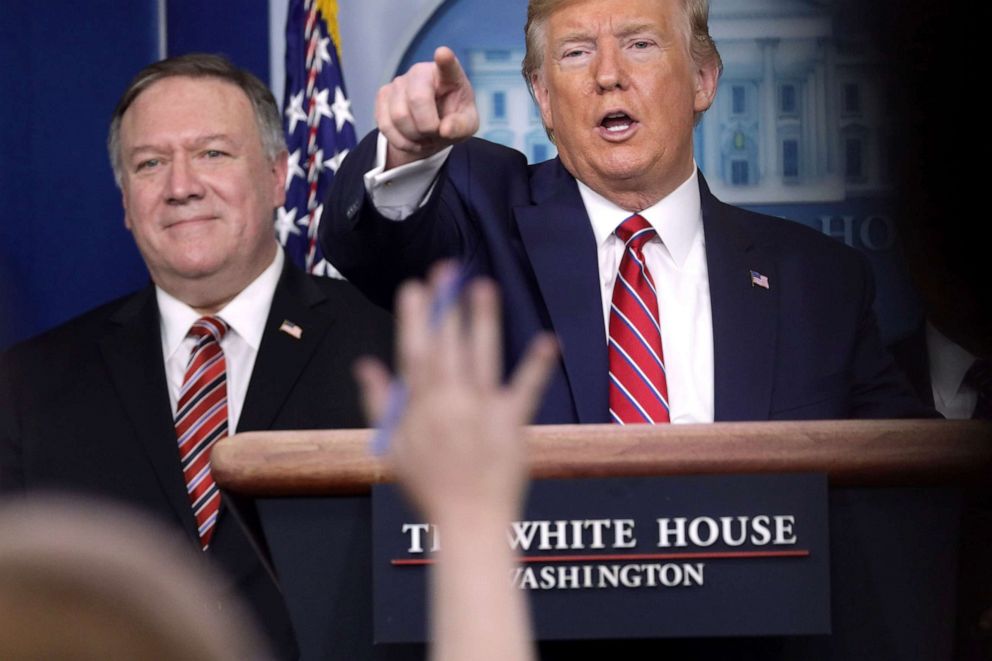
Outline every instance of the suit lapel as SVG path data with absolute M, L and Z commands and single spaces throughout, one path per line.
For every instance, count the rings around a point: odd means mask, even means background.
M 159 483 L 168 500 L 192 538 L 197 538 L 195 521 L 187 498 L 184 479 L 180 469 L 176 437 L 165 376 L 161 344 L 159 315 L 153 287 L 150 286 L 129 300 L 110 320 L 108 332 L 100 339 L 100 349 L 115 389 L 136 431 L 136 437 L 148 456 Z
M 536 276 L 554 331 L 557 335 L 571 393 L 580 423 L 603 422 L 608 421 L 607 350 L 600 293 L 598 259 L 594 235 L 574 179 L 558 163 L 557 168 L 549 167 L 535 177 L 531 185 L 537 204 L 514 209 L 515 216 L 526 251 Z M 539 192 L 543 190 L 552 192 L 542 199 Z
M 238 432 L 269 429 L 273 423 L 299 377 L 334 320 L 334 315 L 318 309 L 327 299 L 319 288 L 301 271 L 290 263 L 288 256 L 273 299 L 237 428 Z M 284 322 L 290 322 L 301 330 L 299 339 L 280 329 Z
M 715 421 L 768 419 L 777 339 L 776 333 L 778 314 L 778 285 L 774 260 L 755 241 L 738 216 L 742 212 L 722 204 L 711 195 L 701 173 L 699 177 L 712 314 L 714 350 Z M 750 271 L 768 277 L 768 289 L 752 284 Z

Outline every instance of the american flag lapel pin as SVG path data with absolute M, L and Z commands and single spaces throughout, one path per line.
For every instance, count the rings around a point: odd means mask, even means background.
M 281 324 L 279 328 L 280 331 L 285 333 L 297 340 L 301 339 L 303 331 L 301 327 L 294 323 L 288 320 L 284 320 Z
M 750 270 L 750 279 L 752 287 L 761 287 L 767 290 L 770 290 L 768 277 L 754 270 Z

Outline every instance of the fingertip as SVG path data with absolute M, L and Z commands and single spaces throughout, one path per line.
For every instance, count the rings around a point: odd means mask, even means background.
M 448 63 L 455 58 L 454 53 L 448 46 L 438 46 L 434 52 L 434 60 L 438 67 Z
M 540 358 L 553 359 L 557 357 L 559 353 L 559 344 L 555 334 L 548 331 L 543 331 L 534 338 L 533 343 L 534 350 Z
M 468 287 L 469 296 L 474 300 L 481 302 L 494 301 L 498 300 L 498 287 L 491 278 L 481 276 L 473 279 Z
M 455 82 L 462 78 L 463 74 L 460 64 L 454 52 L 449 48 L 445 46 L 441 46 L 436 49 L 434 55 L 434 62 L 438 70 L 441 81 L 450 83 Z
M 368 383 L 373 379 L 379 365 L 377 360 L 369 356 L 361 356 L 357 358 L 352 366 L 352 372 L 353 376 L 358 383 L 363 386 Z
M 437 286 L 450 281 L 457 276 L 459 269 L 459 264 L 457 260 L 453 259 L 443 259 L 434 263 L 430 268 L 428 275 L 428 280 L 432 285 Z
M 389 385 L 390 379 L 388 371 L 384 365 L 377 359 L 367 356 L 362 356 L 357 359 L 352 367 L 352 373 L 358 385 L 361 396 L 362 407 L 367 419 L 371 421 L 377 420 L 382 416 L 385 405 L 385 400 Z

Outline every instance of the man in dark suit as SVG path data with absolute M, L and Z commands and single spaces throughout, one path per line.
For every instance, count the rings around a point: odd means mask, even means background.
M 257 516 L 251 503 L 222 502 L 208 469 L 210 447 L 232 429 L 239 431 L 363 426 L 350 368 L 356 356 L 389 352 L 391 321 L 346 283 L 308 276 L 287 261 L 273 236 L 272 213 L 283 201 L 287 162 L 279 112 L 269 89 L 252 75 L 215 56 L 191 54 L 147 66 L 133 81 L 114 112 L 108 144 L 125 211 L 125 217 L 154 283 L 137 293 L 103 306 L 7 352 L 0 367 L 0 486 L 5 490 L 55 489 L 86 492 L 123 501 L 157 515 L 187 535 L 226 575 L 231 593 L 246 597 L 280 656 L 296 657 L 297 645 L 284 600 L 270 570 Z
M 662 400 L 660 416 L 642 414 L 636 421 L 704 422 L 718 420 L 877 418 L 929 415 L 910 393 L 880 343 L 872 307 L 873 283 L 866 261 L 851 250 L 797 224 L 736 209 L 713 198 L 693 162 L 693 124 L 713 101 L 722 64 L 708 32 L 706 0 L 676 2 L 600 0 L 573 2 L 534 0 L 529 4 L 524 72 L 560 158 L 531 167 L 516 151 L 469 138 L 479 126 L 472 89 L 452 51 L 438 48 L 434 62 L 418 64 L 379 91 L 376 113 L 380 134 L 367 137 L 338 171 L 321 228 L 324 253 L 351 281 L 380 304 L 388 305 L 400 281 L 420 274 L 439 257 L 457 257 L 469 273 L 490 275 L 501 284 L 506 312 L 507 361 L 515 363 L 536 331 L 552 328 L 561 342 L 562 362 L 536 420 L 543 423 L 625 421 L 615 405 L 629 390 L 618 373 L 630 360 L 613 326 L 624 303 L 618 301 L 626 255 L 632 250 L 620 236 L 628 220 L 643 216 L 651 236 L 633 256 L 646 272 L 656 338 L 636 333 L 663 375 L 644 378 L 646 397 Z

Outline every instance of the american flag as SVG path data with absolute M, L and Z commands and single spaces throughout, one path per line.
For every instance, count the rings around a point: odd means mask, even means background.
M 289 166 L 286 184 L 286 205 L 278 210 L 275 225 L 276 233 L 291 259 L 311 273 L 341 277 L 324 258 L 317 243 L 317 230 L 324 197 L 342 160 L 356 144 L 354 121 L 345 88 L 340 62 L 337 0 L 290 0 L 286 28 L 286 73 L 284 103 L 284 126 L 289 154 Z
M 756 286 L 761 287 L 765 289 L 769 289 L 769 284 L 768 277 L 754 270 L 750 270 L 750 274 L 751 282 L 752 287 Z

